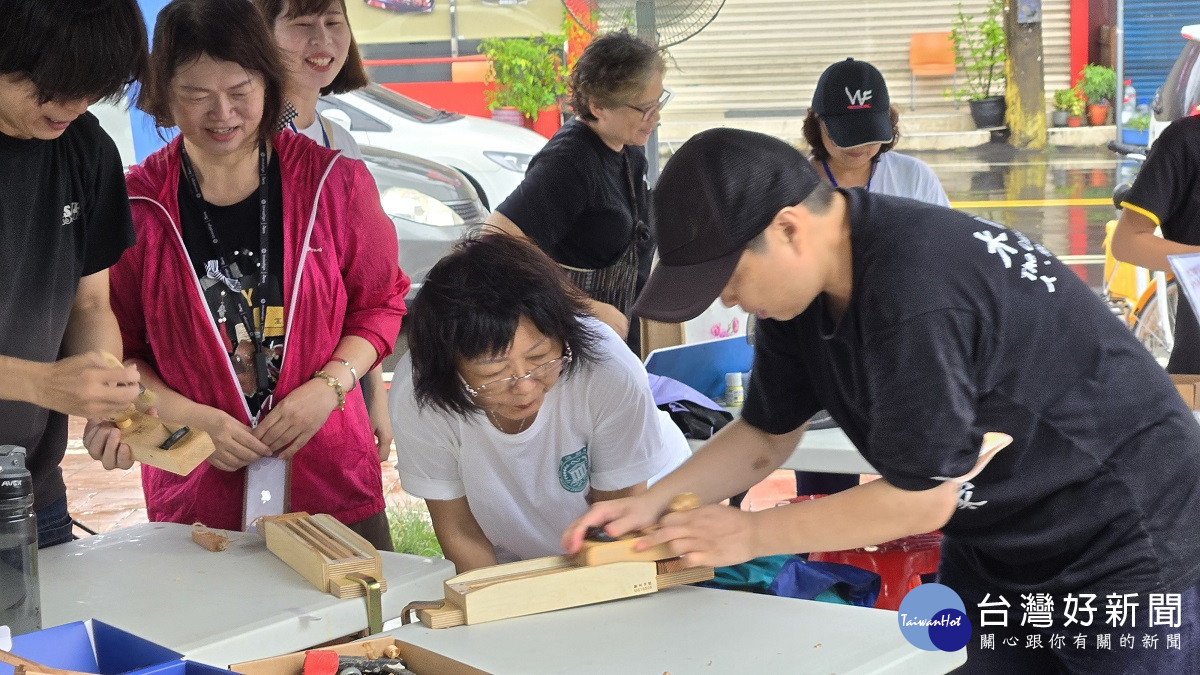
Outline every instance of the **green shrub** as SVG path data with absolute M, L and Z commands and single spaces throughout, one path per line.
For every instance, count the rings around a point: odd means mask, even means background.
M 422 503 L 405 506 L 391 506 L 386 509 L 392 541 L 395 552 L 430 557 L 444 557 L 430 520 L 428 511 Z
M 1003 22 L 1004 0 L 992 0 L 984 12 L 982 20 L 977 23 L 975 17 L 965 13 L 961 1 L 957 6 L 958 12 L 953 22 L 951 36 L 955 52 L 955 64 L 964 71 L 963 87 L 957 90 L 945 90 L 944 95 L 957 101 L 982 99 L 995 95 L 993 90 L 999 88 L 999 93 L 1003 93 L 1005 78 L 1006 40 Z
M 479 53 L 486 55 L 491 65 L 484 82 L 492 86 L 485 92 L 485 101 L 488 108 L 513 107 L 529 118 L 536 118 L 542 109 L 556 105 L 567 89 L 561 50 L 566 38 L 561 35 L 545 34 L 527 38 L 486 38 L 479 43 Z
M 1116 78 L 1114 69 L 1105 66 L 1094 64 L 1086 64 L 1079 74 L 1081 78 L 1079 85 L 1089 104 L 1097 104 L 1115 100 L 1116 94 Z
M 1053 106 L 1055 110 L 1070 112 L 1072 108 L 1073 102 L 1076 97 L 1076 90 L 1072 88 L 1055 90 L 1053 98 Z
M 1132 130 L 1139 131 L 1147 131 L 1150 123 L 1150 116 L 1147 114 L 1139 114 L 1131 117 L 1124 126 Z

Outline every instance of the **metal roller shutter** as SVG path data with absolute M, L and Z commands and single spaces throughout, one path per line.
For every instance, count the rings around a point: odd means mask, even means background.
M 670 49 L 667 83 L 677 96 L 663 114 L 663 140 L 681 141 L 703 127 L 725 125 L 754 127 L 754 119 L 795 117 L 798 130 L 799 118 L 807 109 L 816 80 L 827 65 L 850 56 L 871 62 L 881 70 L 888 82 L 893 104 L 906 112 L 909 108 L 908 48 L 911 33 L 949 30 L 957 8 L 952 0 L 921 2 L 898 0 L 845 0 L 835 3 L 806 0 L 727 0 L 716 20 L 694 38 Z M 1043 0 L 1043 31 L 1046 91 L 1069 85 L 1069 0 Z M 953 110 L 953 103 L 942 96 L 951 78 L 918 78 L 915 93 L 918 113 L 945 113 Z M 988 0 L 963 0 L 966 11 L 982 11 Z
M 1124 0 L 1124 77 L 1131 80 L 1141 102 L 1149 102 L 1157 88 L 1161 86 L 1184 45 L 1179 30 L 1185 25 L 1200 23 L 1200 2 L 1193 0 Z

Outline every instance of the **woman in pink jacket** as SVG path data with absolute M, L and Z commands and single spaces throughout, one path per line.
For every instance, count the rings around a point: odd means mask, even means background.
M 268 455 L 289 459 L 289 510 L 330 513 L 379 547 L 390 551 L 379 460 L 357 379 L 390 352 L 400 327 L 409 280 L 398 267 L 395 229 L 381 209 L 377 189 L 365 166 L 288 131 L 273 133 L 282 108 L 284 71 L 271 32 L 253 5 L 245 0 L 173 0 L 157 17 L 149 72 L 137 103 L 163 127 L 178 126 L 181 136 L 129 172 L 128 185 L 138 242 L 111 271 L 112 303 L 121 326 L 126 359 L 136 363 L 147 387 L 157 392 L 159 415 L 208 431 L 218 451 L 186 478 L 143 465 L 143 484 L 150 519 L 242 529 L 246 466 Z M 110 435 L 98 434 L 99 442 L 114 443 Z

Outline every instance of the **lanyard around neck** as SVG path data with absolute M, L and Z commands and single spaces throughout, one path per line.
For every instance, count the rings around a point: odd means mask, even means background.
M 252 315 L 253 308 L 242 292 L 235 292 L 237 308 L 240 320 L 251 338 L 255 351 L 256 384 L 259 391 L 264 391 L 270 388 L 265 352 L 263 348 L 267 305 L 269 226 L 268 207 L 268 169 L 266 144 L 259 144 L 259 234 L 260 241 L 259 272 L 254 292 L 258 297 L 259 311 L 259 323 L 255 322 Z M 236 280 L 240 283 L 251 275 L 242 275 L 240 268 L 236 269 L 217 234 L 188 154 L 182 143 L 180 147 L 183 173 L 188 182 L 201 214 L 202 219 L 213 246 L 221 273 L 227 279 Z
M 317 114 L 315 118 L 315 122 L 320 128 L 324 147 L 332 149 L 331 142 L 326 130 L 324 123 L 323 123 L 319 114 Z M 300 133 L 300 131 L 293 120 L 288 122 L 288 125 L 293 132 Z
M 829 180 L 833 187 L 838 187 L 838 184 L 829 167 L 826 160 L 821 160 L 822 166 Z M 876 162 L 871 162 L 870 171 L 868 181 L 865 187 L 868 192 L 870 188 L 876 166 Z

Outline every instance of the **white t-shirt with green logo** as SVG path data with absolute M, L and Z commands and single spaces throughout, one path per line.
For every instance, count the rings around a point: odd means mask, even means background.
M 418 409 L 413 393 L 410 356 L 406 354 L 397 364 L 391 385 L 390 407 L 397 451 L 396 466 L 404 491 L 426 499 L 449 500 L 466 496 L 474 517 L 494 547 L 498 563 L 561 554 L 560 537 L 567 525 L 586 511 L 588 490 L 614 491 L 657 478 L 679 466 L 690 454 L 688 443 L 676 425 L 654 405 L 644 367 L 609 327 L 590 319 L 587 325 L 601 336 L 595 348 L 602 360 L 579 368 L 554 384 L 530 427 L 514 435 L 500 432 L 481 413 L 465 417 L 430 408 Z

